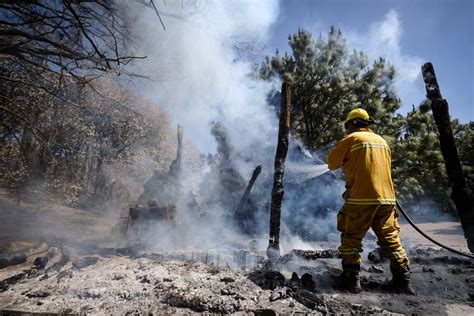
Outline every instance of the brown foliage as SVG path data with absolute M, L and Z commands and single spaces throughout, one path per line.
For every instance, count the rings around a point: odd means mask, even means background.
M 1 151 L 0 158 L 4 162 L 0 170 L 3 181 L 1 185 L 9 188 L 24 189 L 30 185 L 44 184 L 53 192 L 60 193 L 71 203 L 79 203 L 82 199 L 102 202 L 130 198 L 131 192 L 123 179 L 129 176 L 136 181 L 143 181 L 146 177 L 146 172 L 135 170 L 137 162 L 145 157 L 150 160 L 150 168 L 160 168 L 152 162 L 162 160 L 164 164 L 173 158 L 172 144 L 166 144 L 171 138 L 170 125 L 167 118 L 159 109 L 157 105 L 145 100 L 136 93 L 105 80 L 96 80 L 93 87 L 72 85 L 62 91 L 63 100 L 74 100 L 76 107 L 46 93 L 39 93 L 34 89 L 20 89 L 23 93 L 15 96 L 10 103 L 2 104 L 8 111 L 2 111 L 3 123 L 0 132 Z

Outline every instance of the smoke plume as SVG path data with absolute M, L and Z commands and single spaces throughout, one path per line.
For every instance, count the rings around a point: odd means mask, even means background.
M 248 207 L 252 211 L 248 217 L 250 235 L 245 235 L 247 239 L 267 233 L 274 156 L 276 147 L 278 128 L 278 118 L 267 104 L 267 99 L 271 92 L 279 89 L 280 82 L 266 82 L 256 79 L 253 75 L 254 64 L 247 57 L 260 54 L 259 48 L 265 44 L 270 27 L 279 14 L 278 1 L 180 1 L 159 3 L 159 8 L 166 30 L 162 26 L 154 11 L 146 7 L 138 7 L 127 2 L 121 5 L 129 16 L 131 33 L 141 54 L 146 55 L 146 59 L 135 65 L 139 71 L 152 79 L 138 84 L 142 93 L 159 104 L 177 124 L 183 125 L 185 135 L 205 154 L 215 154 L 219 162 L 213 165 L 213 169 L 202 177 L 199 183 L 190 183 L 197 177 L 183 174 L 183 198 L 189 192 L 198 193 L 196 200 L 202 203 L 200 207 L 189 208 L 189 201 L 180 198 L 177 227 L 171 229 L 166 224 L 150 229 L 149 242 L 159 248 L 215 247 L 219 244 L 243 239 L 233 212 L 256 165 L 263 165 L 263 170 L 254 187 Z M 340 186 L 332 187 L 325 182 L 313 184 L 321 187 L 312 193 L 310 187 L 303 191 L 304 183 L 288 191 L 284 208 L 292 211 L 282 217 L 294 225 L 304 222 L 308 231 L 316 224 L 314 197 L 329 212 L 340 193 Z M 320 216 L 321 221 L 335 222 L 335 217 Z M 296 229 L 283 225 L 283 231 L 293 234 Z M 324 235 L 331 226 L 318 224 L 325 227 Z M 308 232 L 308 236 L 322 236 Z

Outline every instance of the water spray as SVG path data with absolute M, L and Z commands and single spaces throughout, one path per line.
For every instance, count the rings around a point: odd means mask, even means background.
M 298 184 L 318 177 L 330 171 L 328 168 L 327 164 L 319 164 L 317 165 L 313 163 L 297 163 L 289 161 L 286 165 L 286 169 L 291 172 L 287 176 L 285 182 L 288 183 L 296 183 Z

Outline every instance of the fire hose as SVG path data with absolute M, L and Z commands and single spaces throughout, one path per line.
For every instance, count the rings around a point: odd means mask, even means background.
M 439 242 L 433 239 L 421 230 L 410 218 L 401 205 L 399 201 L 397 201 L 396 204 L 398 210 L 404 217 L 411 226 L 419 233 L 433 243 L 449 251 L 469 258 L 474 259 L 474 255 L 462 252 L 442 244 Z

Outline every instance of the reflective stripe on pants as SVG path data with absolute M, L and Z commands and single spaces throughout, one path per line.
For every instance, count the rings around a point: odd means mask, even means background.
M 339 248 L 342 258 L 343 265 L 360 265 L 361 261 L 360 252 L 362 252 L 362 239 L 371 227 L 378 238 L 378 244 L 382 249 L 386 256 L 390 258 L 391 262 L 391 267 L 397 269 L 404 269 L 409 267 L 409 261 L 405 250 L 400 241 L 399 235 L 400 227 L 397 220 L 398 216 L 394 205 L 386 205 L 382 204 L 372 205 L 360 205 L 344 204 L 337 216 L 337 228 L 341 233 L 341 245 Z

